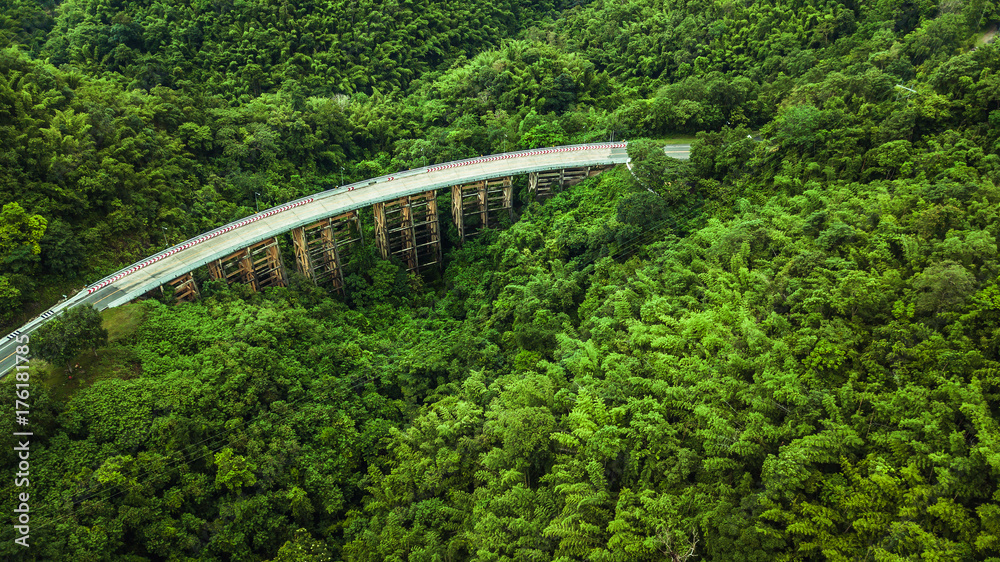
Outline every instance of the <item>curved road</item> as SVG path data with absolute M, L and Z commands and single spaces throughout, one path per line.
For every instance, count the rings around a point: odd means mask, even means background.
M 362 181 L 309 196 L 244 218 L 167 249 L 94 283 L 67 300 L 57 304 L 6 337 L 0 345 L 0 373 L 7 373 L 16 364 L 16 335 L 29 335 L 50 318 L 67 308 L 87 304 L 101 310 L 123 304 L 157 287 L 208 263 L 260 241 L 331 216 L 405 196 L 486 179 L 559 169 L 628 163 L 626 143 L 616 142 L 546 148 L 499 154 L 434 165 Z
M 668 156 L 678 159 L 685 160 L 689 159 L 691 144 L 669 144 L 663 147 L 664 153 Z

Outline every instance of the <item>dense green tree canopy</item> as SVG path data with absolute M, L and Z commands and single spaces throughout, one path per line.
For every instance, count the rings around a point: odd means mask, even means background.
M 52 304 L 58 295 L 167 245 L 272 204 L 382 173 L 485 153 L 556 144 L 628 138 L 632 162 L 536 202 L 518 178 L 517 221 L 462 243 L 443 212 L 444 267 L 417 275 L 376 255 L 366 214 L 365 242 L 348 254 L 343 295 L 292 273 L 290 286 L 258 293 L 202 278 L 198 302 L 174 305 L 171 291 L 105 313 L 106 334 L 91 308 L 77 308 L 34 335 L 30 376 L 32 549 L 0 542 L 4 560 L 552 560 L 1000 560 L 1000 45 L 987 42 L 1000 19 L 997 1 L 642 0 L 547 3 L 362 2 L 130 2 L 0 0 L 0 316 L 9 328 Z M 663 137 L 693 145 L 686 162 L 663 154 Z M 17 466 L 14 435 L 0 435 L 2 467 Z M 0 386 L 5 405 L 23 396 L 9 376 Z M 19 489 L 7 479 L 0 504 L 13 507 Z M 87 312 L 90 329 L 70 329 L 70 318 Z
M 34 343 L 32 349 L 35 356 L 51 363 L 68 366 L 76 355 L 83 350 L 95 351 L 108 343 L 108 332 L 102 325 L 101 314 L 91 306 L 78 306 L 65 311 L 40 327 L 33 335 Z

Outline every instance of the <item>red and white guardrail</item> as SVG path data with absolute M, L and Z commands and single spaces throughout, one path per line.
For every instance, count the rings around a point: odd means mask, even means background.
M 281 206 L 262 213 L 257 214 L 192 240 L 180 246 L 171 249 L 165 252 L 135 265 L 87 289 L 88 295 L 139 270 L 172 255 L 218 236 L 281 212 L 312 202 L 314 198 L 308 198 L 299 201 Z
M 457 167 L 523 157 L 546 154 L 597 149 L 622 148 L 628 147 L 626 143 L 606 143 L 608 144 L 566 147 L 528 151 L 517 153 L 509 153 L 500 155 L 457 162 L 427 168 L 427 173 Z

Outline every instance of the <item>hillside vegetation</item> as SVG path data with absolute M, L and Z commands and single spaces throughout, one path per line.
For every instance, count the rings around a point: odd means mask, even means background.
M 51 303 L 52 292 L 90 281 L 159 248 L 254 211 L 256 193 L 266 205 L 398 169 L 502 150 L 627 138 L 634 170 L 619 167 L 539 203 L 519 194 L 518 222 L 460 245 L 447 225 L 445 269 L 418 277 L 366 246 L 352 256 L 345 295 L 335 295 L 293 274 L 291 286 L 251 295 L 244 287 L 205 282 L 199 303 L 173 305 L 168 295 L 114 313 L 122 327 L 72 375 L 37 361 L 32 368 L 32 549 L 0 542 L 0 557 L 11 560 L 549 561 L 1000 560 L 1000 46 L 980 40 L 1000 19 L 1000 5 L 991 0 L 771 1 L 645 0 L 467 5 L 443 2 L 129 2 L 0 0 L 0 313 L 9 327 Z M 656 139 L 695 134 L 690 161 L 667 159 Z M 0 436 L 3 464 L 13 474 L 17 459 L 11 435 Z M 14 404 L 13 384 L 1 384 L 0 403 Z M 2 505 L 14 506 L 17 489 L 7 480 Z

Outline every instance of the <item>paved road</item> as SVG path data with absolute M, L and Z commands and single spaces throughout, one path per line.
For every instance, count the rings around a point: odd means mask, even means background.
M 673 145 L 668 145 L 664 147 L 664 151 L 667 155 L 675 158 L 684 160 L 689 159 L 690 153 L 690 144 L 677 144 Z
M 440 164 L 366 180 L 297 200 L 250 216 L 177 245 L 136 263 L 89 286 L 69 299 L 56 305 L 15 332 L 29 335 L 39 326 L 64 309 L 85 304 L 93 306 L 100 310 L 121 305 L 157 287 L 210 262 L 227 256 L 238 250 L 298 227 L 312 224 L 321 219 L 404 196 L 491 178 L 557 169 L 625 163 L 629 161 L 625 143 L 600 143 L 512 152 Z M 16 341 L 9 335 L 0 345 L 0 373 L 6 373 L 14 366 Z

